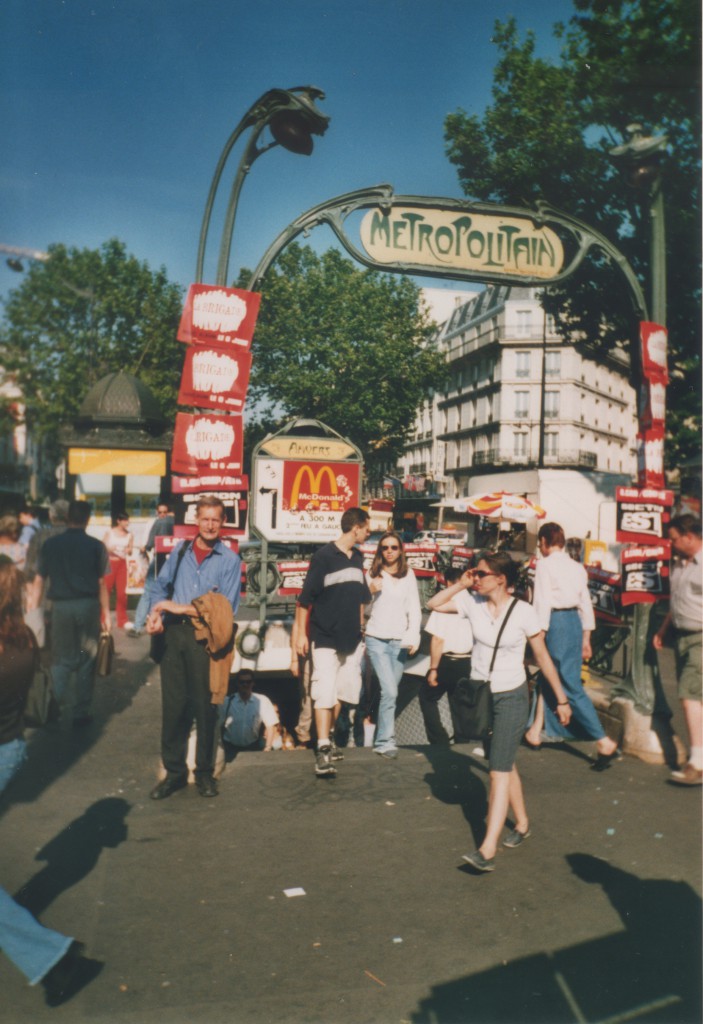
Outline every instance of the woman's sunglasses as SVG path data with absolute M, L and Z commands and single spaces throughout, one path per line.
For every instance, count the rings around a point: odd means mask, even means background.
M 382 551 L 393 550 L 399 550 L 399 545 L 397 544 L 384 544 L 386 545 L 381 545 L 381 549 Z
M 497 575 L 497 574 L 489 572 L 482 570 L 473 570 L 473 576 L 477 578 L 482 579 L 488 577 L 493 577 Z

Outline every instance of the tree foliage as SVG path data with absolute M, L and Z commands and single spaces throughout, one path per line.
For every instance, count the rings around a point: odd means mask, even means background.
M 270 428 L 292 417 L 318 418 L 358 445 L 369 463 L 393 459 L 399 454 L 414 422 L 415 411 L 429 389 L 443 379 L 445 365 L 440 355 L 427 344 L 433 326 L 420 304 L 420 289 L 409 280 L 360 269 L 333 248 L 318 257 L 309 247 L 289 245 L 266 276 L 253 349 L 253 363 L 248 405 L 257 409 L 260 426 L 248 429 L 247 443 L 260 431 L 262 423 Z
M 573 0 L 576 13 L 567 26 L 555 25 L 555 34 L 563 43 L 558 64 L 536 57 L 533 33 L 520 40 L 515 19 L 495 25 L 494 42 L 500 52 L 494 74 L 493 101 L 481 119 L 460 109 L 445 120 L 445 145 L 467 195 L 476 200 L 529 205 L 540 199 L 577 216 L 609 237 L 625 255 L 643 283 L 649 284 L 649 192 L 633 188 L 608 152 L 624 140 L 628 124 L 641 123 L 646 133 L 667 135 L 671 147 L 662 167 L 667 243 L 668 321 L 672 378 L 669 394 L 667 462 L 673 466 L 699 448 L 700 397 L 701 163 L 700 73 L 700 7 L 689 0 Z M 604 258 L 591 258 L 562 287 L 550 289 L 544 301 L 566 337 L 577 333 L 601 350 L 634 341 L 637 328 L 621 278 Z
M 21 284 L 5 299 L 5 319 L 0 328 L 0 361 L 6 372 L 14 378 L 24 397 L 27 420 L 38 437 L 56 438 L 60 425 L 71 422 L 91 386 L 107 374 L 121 369 L 136 375 L 151 388 L 167 420 L 174 416 L 182 362 L 182 346 L 175 340 L 182 306 L 181 287 L 169 282 L 163 269 L 156 272 L 126 253 L 124 244 L 115 239 L 106 242 L 100 250 L 80 250 L 57 245 L 51 247 L 48 261 L 32 263 Z

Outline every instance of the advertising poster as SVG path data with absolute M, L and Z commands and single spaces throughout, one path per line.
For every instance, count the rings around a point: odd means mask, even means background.
M 653 427 L 641 431 L 636 435 L 638 484 L 642 488 L 661 488 L 665 485 L 664 468 L 664 429 L 660 427 Z
M 618 543 L 646 543 L 661 539 L 664 535 L 665 529 L 670 519 L 674 498 L 673 492 L 668 490 L 616 487 L 617 516 L 616 539 Z
M 652 322 L 640 322 L 641 359 L 642 373 L 650 381 L 666 385 L 669 381 L 667 363 L 668 335 L 667 329 L 663 326 Z
M 251 354 L 244 350 L 218 345 L 189 346 L 186 351 L 178 400 L 179 404 L 204 408 L 221 409 L 228 412 L 242 412 L 245 403 L 252 360 Z
M 612 573 L 594 566 L 587 566 L 588 584 L 589 593 L 597 621 L 613 624 L 621 624 L 621 603 L 620 599 L 621 583 L 621 574 Z
M 241 415 L 234 414 L 226 416 L 190 414 L 177 412 L 171 461 L 171 471 L 194 476 L 220 471 L 241 474 L 243 458 L 243 425 Z
M 671 546 L 669 542 L 664 541 L 658 544 L 646 546 L 634 546 L 623 550 L 621 556 L 622 578 L 622 606 L 644 603 L 651 603 L 670 597 L 670 564 Z
M 355 462 L 285 460 L 259 457 L 255 463 L 253 488 L 256 497 L 254 526 L 269 540 L 322 543 L 333 540 L 340 534 L 341 515 L 347 509 L 360 504 L 361 465 Z
M 177 335 L 178 340 L 187 344 L 202 345 L 222 344 L 239 346 L 247 351 L 251 346 L 260 304 L 261 294 L 240 289 L 201 284 L 192 284 L 188 291 Z

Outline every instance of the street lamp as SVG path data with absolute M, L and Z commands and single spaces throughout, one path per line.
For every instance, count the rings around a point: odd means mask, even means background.
M 242 133 L 251 128 L 251 133 L 238 167 L 229 198 L 220 246 L 216 284 L 226 286 L 232 238 L 239 196 L 245 178 L 255 160 L 265 152 L 277 145 L 297 154 L 310 155 L 313 149 L 313 135 L 324 135 L 330 119 L 316 107 L 315 100 L 324 99 L 324 92 L 310 85 L 286 90 L 272 89 L 259 98 L 243 117 L 225 144 L 213 177 L 202 221 L 196 269 L 196 282 L 202 281 L 205 250 L 214 201 L 229 154 Z M 260 136 L 267 125 L 274 140 L 261 147 L 257 145 Z
M 609 150 L 612 160 L 622 167 L 631 186 L 645 193 L 650 224 L 650 316 L 655 323 L 666 325 L 666 255 L 663 194 L 662 189 L 662 161 L 668 146 L 666 135 L 646 136 L 641 124 L 634 123 L 627 126 L 628 141 Z M 633 700 L 636 710 L 648 715 L 654 714 L 670 718 L 671 712 L 662 689 L 657 660 L 652 644 L 652 604 L 637 604 L 633 614 L 631 666 L 627 676 L 614 692 Z M 639 346 L 633 346 L 634 378 L 637 394 L 640 390 L 642 370 Z

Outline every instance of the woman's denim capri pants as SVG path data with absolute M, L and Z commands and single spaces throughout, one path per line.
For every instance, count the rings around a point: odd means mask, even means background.
M 492 694 L 493 714 L 493 730 L 490 743 L 489 762 L 489 771 L 509 772 L 513 769 L 517 751 L 527 726 L 529 710 L 529 699 L 527 683 L 512 690 Z

